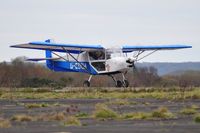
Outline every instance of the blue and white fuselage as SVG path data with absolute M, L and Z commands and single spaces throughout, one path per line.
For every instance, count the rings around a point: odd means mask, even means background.
M 108 49 L 109 53 L 108 53 L 106 49 L 105 51 L 100 51 L 104 54 L 103 57 L 105 58 L 97 59 L 92 59 L 89 52 L 84 52 L 77 54 L 68 54 L 64 56 L 62 56 L 62 58 L 51 60 L 46 60 L 46 64 L 48 68 L 54 71 L 74 72 L 79 72 L 88 73 L 92 75 L 96 75 L 113 73 L 123 71 L 126 69 L 128 69 L 130 64 L 125 61 L 131 57 L 125 57 L 125 56 L 122 52 L 117 54 L 120 54 L 120 56 L 111 58 L 112 54 L 116 54 L 116 53 L 113 53 L 111 54 L 110 53 L 110 49 L 109 51 Z M 48 58 L 52 58 L 51 52 L 50 51 L 46 51 L 46 57 Z M 106 57 L 106 53 L 111 55 L 107 56 Z

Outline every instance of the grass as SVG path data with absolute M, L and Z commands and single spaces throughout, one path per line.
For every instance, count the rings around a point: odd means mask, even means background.
M 59 112 L 55 113 L 42 114 L 35 116 L 31 116 L 23 114 L 19 114 L 15 115 L 10 119 L 13 121 L 21 122 L 38 121 L 60 121 L 66 126 L 81 126 L 81 122 L 80 121 L 77 117 L 72 115 L 73 116 L 69 116 L 67 115 L 63 112 Z M 0 118 L 0 127 L 11 127 L 8 125 L 11 125 L 8 120 L 1 120 Z
M 141 112 L 133 112 L 131 113 L 127 113 L 122 115 L 121 118 L 124 119 L 132 119 L 136 120 L 149 119 L 151 118 L 151 113 Z
M 9 120 L 7 119 L 0 118 L 0 128 L 8 128 L 12 126 Z
M 74 91 L 58 92 L 52 91 L 42 91 L 42 93 L 35 90 L 31 91 L 24 92 L 22 91 L 13 92 L 11 91 L 2 91 L 0 97 L 0 99 L 55 99 L 62 98 L 66 99 L 73 98 L 83 98 L 81 99 L 88 98 L 86 99 L 95 98 L 105 98 L 109 99 L 114 98 L 118 99 L 135 98 L 147 98 L 166 99 L 172 100 L 183 99 L 200 99 L 200 89 L 198 88 L 190 90 L 185 92 L 184 97 L 183 98 L 182 91 L 177 89 L 177 90 L 170 91 L 162 90 L 161 88 L 155 89 L 151 91 L 146 90 L 138 91 L 133 90 L 129 89 L 128 91 L 116 90 L 112 90 L 112 88 L 107 88 L 108 91 L 102 91 L 99 89 L 95 89 L 95 87 L 93 91 L 92 89 L 83 91 L 81 91 L 85 89 Z
M 130 102 L 126 99 L 114 99 L 113 101 L 113 99 L 109 101 L 104 104 L 111 105 L 120 105 L 118 106 L 125 105 L 135 104 L 137 103 Z
M 200 123 L 200 113 L 198 113 L 194 118 L 194 120 L 196 123 Z
M 64 125 L 67 126 L 81 126 L 81 123 L 79 119 L 73 116 L 68 116 L 66 120 L 64 121 Z
M 80 121 L 76 116 L 72 115 L 71 116 L 67 115 L 63 112 L 56 112 L 58 113 L 48 114 L 43 114 L 37 117 L 37 121 L 60 121 L 66 126 L 81 126 L 81 122 Z
M 197 110 L 193 108 L 189 107 L 185 108 L 183 108 L 180 112 L 181 114 L 188 115 L 192 115 L 197 113 Z
M 35 119 L 33 117 L 25 114 L 16 114 L 18 115 L 14 115 L 11 119 L 11 120 L 21 122 L 25 122 L 32 121 Z
M 155 118 L 160 118 L 165 119 L 174 118 L 174 115 L 165 107 L 161 107 L 157 109 L 152 112 L 152 117 Z
M 192 106 L 191 104 L 191 108 L 195 109 L 199 109 L 200 107 L 197 105 L 193 104 Z
M 89 114 L 84 112 L 81 112 L 75 115 L 77 118 L 88 118 L 89 116 Z
M 29 103 L 24 105 L 26 106 L 24 107 L 31 109 L 31 108 L 35 108 L 48 107 L 50 105 L 46 103 L 39 103 L 41 104 L 37 103 Z
M 161 107 L 151 112 L 135 112 L 122 114 L 121 119 L 132 119 L 136 120 L 135 119 L 139 120 L 150 119 L 150 120 L 155 119 L 168 119 L 176 117 L 165 107 Z
M 107 105 L 98 103 L 98 104 L 95 105 L 95 111 L 93 113 L 94 118 L 101 119 L 113 119 L 118 117 L 118 114 L 116 112 L 109 108 L 108 107 Z
M 157 109 L 151 112 L 134 112 L 121 114 L 121 115 L 111 109 L 105 104 L 96 104 L 95 106 L 95 110 L 93 114 L 94 118 L 101 119 L 132 119 L 142 120 L 143 119 L 168 119 L 175 118 L 175 116 L 165 107 L 160 107 Z
M 60 112 L 50 115 L 48 119 L 50 120 L 59 121 L 65 120 L 66 116 L 63 112 Z

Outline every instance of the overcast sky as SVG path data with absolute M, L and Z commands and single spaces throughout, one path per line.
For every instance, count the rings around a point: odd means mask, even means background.
M 172 51 L 161 51 L 143 60 L 143 61 L 154 62 L 165 62 L 200 61 L 200 0 L 0 0 L 0 61 L 9 61 L 17 56 L 38 57 L 44 57 L 44 51 L 8 48 L 11 45 L 34 41 L 42 41 L 51 38 L 58 42 L 66 43 L 89 44 L 99 44 L 107 46 L 119 46 L 124 44 L 135 45 L 148 45 L 171 44 L 181 44 L 192 45 L 193 49 L 188 49 Z

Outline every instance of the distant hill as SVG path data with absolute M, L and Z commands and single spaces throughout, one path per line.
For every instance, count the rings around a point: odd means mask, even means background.
M 156 68 L 158 71 L 158 75 L 162 76 L 168 74 L 174 74 L 174 75 L 182 73 L 185 71 L 191 70 L 195 70 L 200 71 L 200 62 L 190 62 L 174 63 L 167 63 L 169 62 L 160 63 L 154 62 L 156 63 L 143 62 L 142 63 L 138 63 L 137 62 L 136 67 L 148 67 L 152 66 Z

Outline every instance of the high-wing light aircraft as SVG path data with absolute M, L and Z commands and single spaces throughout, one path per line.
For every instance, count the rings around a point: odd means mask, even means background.
M 105 48 L 100 45 L 91 45 L 69 44 L 55 43 L 53 40 L 49 39 L 43 42 L 31 42 L 23 44 L 14 45 L 10 47 L 21 48 L 34 49 L 41 50 L 45 50 L 46 56 L 45 58 L 37 58 L 27 59 L 30 61 L 39 61 L 46 60 L 46 66 L 50 69 L 54 71 L 71 72 L 76 72 L 87 73 L 90 75 L 88 80 L 84 81 L 83 85 L 89 87 L 91 79 L 93 75 L 108 75 L 114 80 L 116 87 L 128 87 L 129 83 L 126 78 L 125 75 L 130 67 L 135 68 L 134 63 L 146 57 L 159 50 L 170 50 L 188 48 L 192 48 L 192 46 L 175 44 L 177 45 L 159 45 L 155 46 L 155 45 L 144 46 L 136 45 L 138 46 L 125 45 L 120 48 Z M 117 80 L 113 75 L 121 72 L 122 76 L 122 80 Z M 139 58 L 143 54 L 143 56 Z

